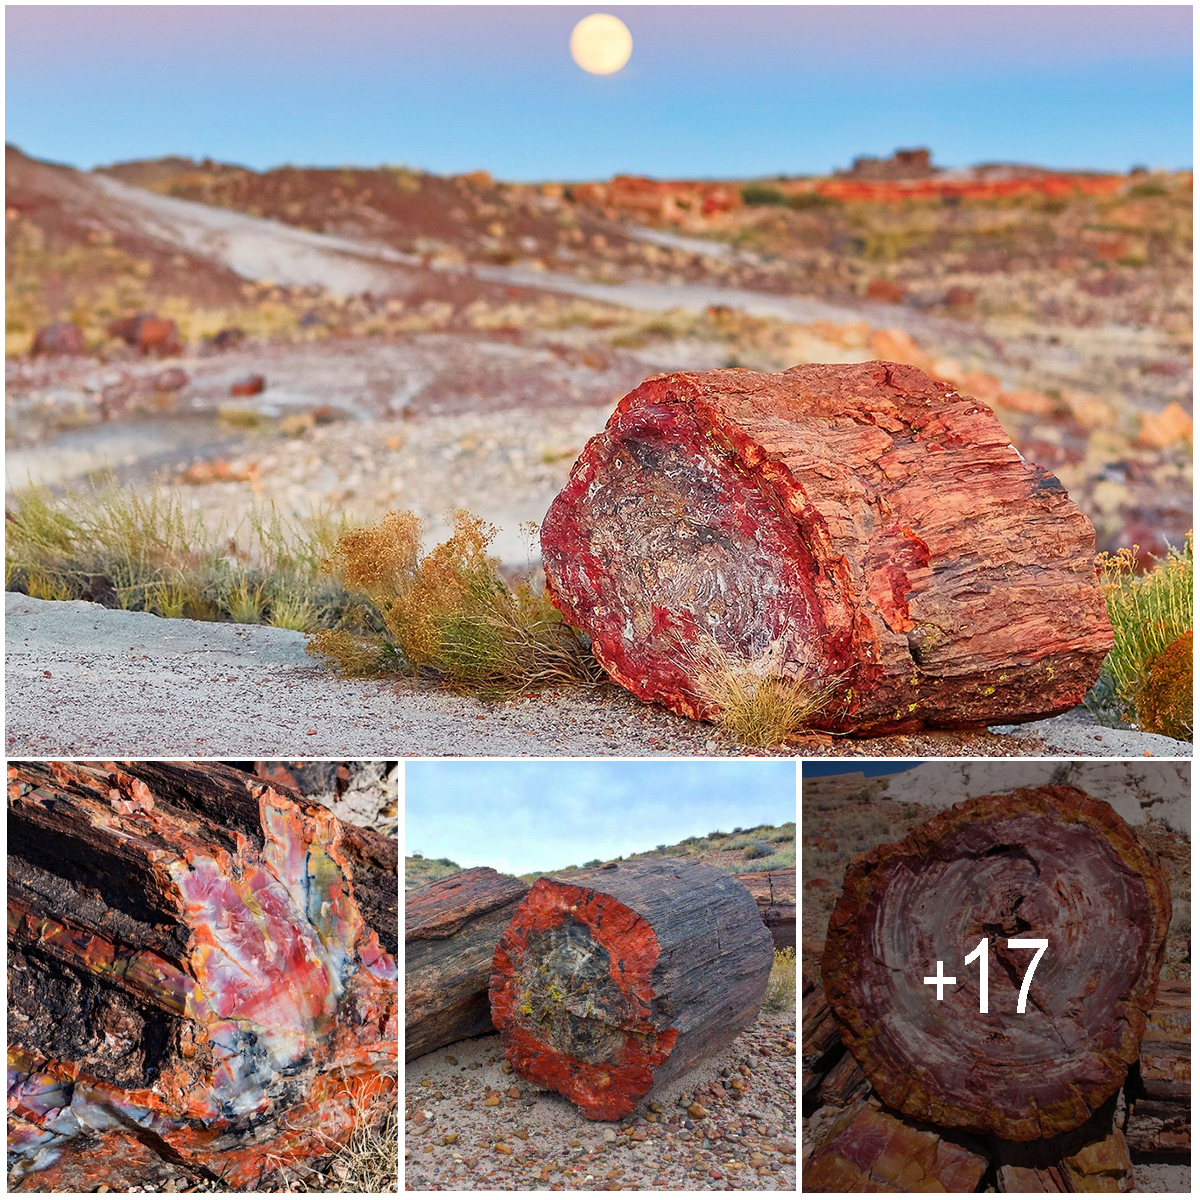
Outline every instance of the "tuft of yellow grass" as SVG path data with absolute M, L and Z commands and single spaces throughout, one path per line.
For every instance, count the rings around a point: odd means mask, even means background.
M 794 1011 L 796 1004 L 797 976 L 796 957 L 795 949 L 791 947 L 775 950 L 774 961 L 768 981 L 763 1006 L 767 1011 L 778 1013 Z
M 602 676 L 581 635 L 564 622 L 543 591 L 536 591 L 528 577 L 508 582 L 487 552 L 496 529 L 467 511 L 457 512 L 452 536 L 423 555 L 420 522 L 412 512 L 393 511 L 376 525 L 346 532 L 339 540 L 327 564 L 346 589 L 364 600 L 363 629 L 316 633 L 310 638 L 308 650 L 347 674 L 382 674 L 402 665 L 411 673 L 428 673 L 446 685 L 489 699 L 525 689 L 555 684 L 596 682 Z
M 1165 557 L 1153 570 L 1138 576 L 1136 565 L 1137 546 L 1110 554 L 1102 553 L 1096 558 L 1115 642 L 1105 661 L 1102 679 L 1103 690 L 1110 691 L 1129 714 L 1136 714 L 1139 696 L 1144 695 L 1152 666 L 1166 648 L 1193 628 L 1193 538 L 1189 531 L 1183 550 L 1170 549 Z M 1192 725 L 1189 704 L 1185 724 Z

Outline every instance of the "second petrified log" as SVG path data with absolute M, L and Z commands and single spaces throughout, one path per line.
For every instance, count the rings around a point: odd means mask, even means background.
M 831 918 L 822 967 L 828 1002 L 852 1051 L 881 1099 L 891 1108 L 940 1125 L 990 1133 L 1021 1142 L 1075 1130 L 1121 1085 L 1137 1051 L 1153 1003 L 1170 914 L 1169 893 L 1157 864 L 1110 806 L 1076 789 L 1053 786 L 973 799 L 937 815 L 896 844 L 884 845 L 854 859 L 847 868 L 843 893 Z M 1049 942 L 1037 968 L 1029 975 L 1035 949 L 1010 947 L 1009 939 Z M 988 979 L 986 1012 L 982 1011 L 982 978 Z M 967 964 L 983 941 L 987 952 Z M 1028 976 L 1025 1012 L 1018 1012 Z
M 396 844 L 374 832 L 342 825 L 329 811 L 216 763 L 14 763 L 8 768 L 9 1165 L 22 1189 L 92 1191 L 128 1160 L 147 1173 L 162 1168 L 246 1187 L 276 1167 L 329 1152 L 394 1095 L 397 1075 Z
M 491 984 L 492 1018 L 503 1038 L 507 1059 L 520 1076 L 564 1094 L 593 1119 L 614 1120 L 629 1114 L 650 1091 L 730 1042 L 756 1019 L 773 961 L 773 945 L 752 896 L 735 878 L 704 864 L 669 858 L 644 858 L 557 878 L 539 878 L 517 910 L 496 949 Z
M 517 905 L 529 889 L 523 881 L 488 868 L 470 868 L 424 886 L 405 895 L 405 1052 L 406 1062 L 452 1042 L 493 1031 L 488 994 L 494 950 Z
M 610 676 L 642 699 L 658 701 L 689 717 L 717 716 L 730 678 L 746 686 L 765 676 L 793 677 L 810 688 L 820 727 L 865 733 L 1021 721 L 1062 712 L 1079 703 L 1095 681 L 1113 638 L 1094 568 L 1095 532 L 1055 477 L 1023 459 L 988 407 L 907 365 L 874 362 L 848 365 L 806 365 L 776 374 L 729 370 L 654 376 L 623 399 L 602 432 L 588 443 L 543 523 L 541 541 L 549 593 L 568 621 L 589 634 L 593 652 Z

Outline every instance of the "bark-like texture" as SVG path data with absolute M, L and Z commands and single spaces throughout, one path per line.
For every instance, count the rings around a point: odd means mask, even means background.
M 631 1113 L 643 1097 L 702 1058 L 727 1045 L 756 1019 L 773 962 L 773 944 L 752 896 L 735 878 L 704 864 L 669 858 L 643 858 L 563 877 L 538 879 L 518 908 L 495 951 L 491 987 L 492 1016 L 514 1070 L 524 1078 L 561 1092 L 593 1119 L 614 1120 Z
M 385 837 L 341 824 L 326 810 L 217 763 L 19 763 L 8 767 L 9 1080 L 10 1166 L 24 1188 L 94 1190 L 106 1177 L 106 1159 L 117 1155 L 125 1165 L 131 1136 L 155 1163 L 166 1160 L 243 1187 L 274 1166 L 325 1153 L 394 1093 L 397 1078 L 396 849 Z
M 974 1192 L 989 1164 L 983 1147 L 967 1137 L 957 1136 L 889 1112 L 866 1100 L 837 1120 L 811 1158 L 802 1178 L 804 1192 Z
M 1118 1089 L 1136 1059 L 1147 1015 L 1153 1006 L 1170 914 L 1169 894 L 1158 866 L 1110 806 L 1070 787 L 1044 787 L 973 799 L 938 815 L 895 844 L 881 846 L 850 862 L 842 895 L 831 918 L 822 967 L 827 998 L 845 1039 L 881 1099 L 891 1108 L 945 1126 L 980 1131 L 1019 1141 L 1071 1131 Z M 1017 1014 L 1018 993 L 1034 951 L 1008 948 L 1009 937 L 1045 937 L 1050 944 L 1033 978 L 1025 1014 Z M 979 1013 L 979 964 L 963 964 L 985 934 L 988 941 L 988 1014 Z M 938 960 L 957 981 L 939 1002 L 924 978 L 934 975 Z
M 405 895 L 405 1052 L 406 1062 L 455 1041 L 488 1033 L 493 1029 L 488 993 L 495 947 L 528 887 L 523 881 L 488 868 L 471 868 L 433 882 Z
M 1181 1153 L 1190 1151 L 1190 984 L 1185 982 L 1164 982 L 1159 985 L 1157 998 L 1148 1018 L 1140 1053 L 1137 1072 L 1130 1085 L 1130 1108 L 1125 1131 L 1130 1148 L 1136 1152 L 1155 1153 Z
M 544 521 L 541 542 L 550 595 L 568 620 L 589 633 L 595 655 L 612 678 L 642 699 L 658 701 L 687 716 L 712 718 L 720 708 L 714 668 L 800 678 L 827 700 L 822 726 L 865 733 L 1031 720 L 1070 709 L 1094 683 L 1113 638 L 1093 565 L 1095 532 L 1053 476 L 1022 459 L 988 408 L 906 365 L 877 363 L 802 366 L 777 374 L 727 370 L 652 377 L 622 400 L 603 432 L 588 443 Z
M 810 991 L 806 986 L 802 1008 L 802 1034 L 801 1053 L 802 1075 L 802 1098 L 805 1103 L 818 1096 L 824 1078 L 838 1062 L 844 1051 L 841 1030 L 830 1009 L 822 989 L 818 987 Z
M 736 877 L 753 895 L 758 906 L 764 923 L 768 929 L 777 948 L 796 948 L 797 915 L 796 910 L 796 875 L 794 869 L 785 871 L 766 871 L 740 874 Z

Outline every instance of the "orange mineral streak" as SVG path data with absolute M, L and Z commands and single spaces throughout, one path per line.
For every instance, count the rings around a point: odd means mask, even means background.
M 656 997 L 650 975 L 661 953 L 652 927 L 640 916 L 608 895 L 544 878 L 536 881 L 514 916 L 495 950 L 490 993 L 493 1023 L 502 1036 L 508 1061 L 521 1077 L 553 1089 L 574 1102 L 592 1119 L 616 1120 L 632 1112 L 638 1100 L 653 1088 L 655 1070 L 671 1056 L 678 1030 L 656 1028 L 650 1002 Z M 621 1048 L 604 1063 L 587 1063 L 547 1043 L 517 1007 L 518 975 L 531 937 L 572 920 L 587 927 L 593 941 L 609 953 L 609 977 L 630 1006 L 630 1012 L 621 1016 L 620 1029 L 626 1034 Z
M 267 787 L 253 786 L 265 839 L 261 848 L 239 833 L 234 854 L 214 844 L 201 817 L 163 814 L 145 784 L 108 765 L 108 792 L 97 792 L 96 768 L 54 763 L 53 777 L 69 796 L 10 782 L 10 797 L 77 804 L 93 824 L 140 848 L 161 874 L 162 894 L 192 935 L 187 955 L 178 964 L 42 917 L 10 902 L 9 933 L 111 979 L 180 1017 L 180 1050 L 148 1089 L 134 1091 L 89 1078 L 74 1064 L 42 1060 L 34 1048 L 9 1048 L 9 1111 L 21 1120 L 10 1132 L 10 1150 L 24 1155 L 15 1169 L 19 1177 L 51 1167 L 74 1136 L 108 1128 L 151 1130 L 178 1153 L 196 1160 L 238 1187 L 254 1182 L 267 1168 L 329 1151 L 395 1092 L 398 1066 L 397 966 L 364 920 L 355 900 L 351 865 L 341 851 L 341 825 L 327 809 L 294 801 Z M 103 1152 L 96 1153 L 96 1183 L 103 1182 Z

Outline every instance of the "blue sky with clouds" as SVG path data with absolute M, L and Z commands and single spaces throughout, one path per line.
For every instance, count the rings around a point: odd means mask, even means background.
M 688 836 L 766 823 L 779 824 L 796 820 L 796 763 L 776 760 L 475 762 L 459 761 L 410 761 L 405 766 L 404 853 L 450 858 L 463 867 L 488 866 L 513 874 L 558 868 L 596 858 L 606 859 L 672 844 Z
M 623 172 L 687 176 L 825 172 L 860 154 L 888 154 L 897 146 L 928 145 L 945 166 L 1011 159 L 1073 168 L 1189 167 L 1192 159 L 1192 11 L 1190 5 L 613 6 L 633 31 L 634 51 L 628 66 L 610 78 L 585 75 L 568 57 L 569 31 L 592 8 L 548 6 L 103 6 L 10 5 L 6 9 L 6 138 L 34 155 L 86 167 L 122 159 L 180 154 L 254 166 L 403 163 L 444 173 L 483 168 L 507 179 L 595 178 Z

